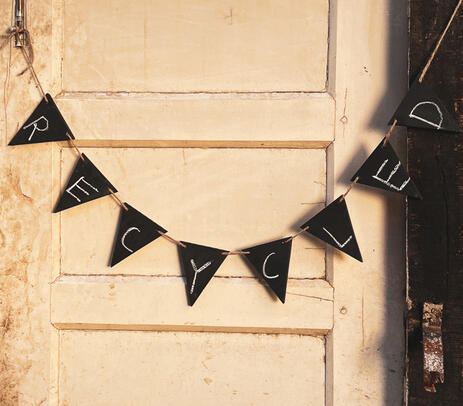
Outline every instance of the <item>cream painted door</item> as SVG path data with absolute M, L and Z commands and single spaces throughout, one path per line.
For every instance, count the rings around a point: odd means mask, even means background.
M 20 53 L 12 48 L 11 75 L 7 77 L 8 49 L 1 54 L 7 105 L 2 126 L 1 289 L 2 352 L 0 401 L 1 405 L 332 405 L 401 405 L 403 372 L 402 281 L 403 270 L 402 199 L 356 188 L 347 198 L 365 263 L 332 252 L 313 238 L 301 237 L 294 240 L 286 305 L 271 297 L 239 257 L 229 257 L 193 307 L 187 306 L 176 248 L 161 238 L 113 268 L 107 266 L 120 208 L 109 196 L 52 216 L 51 210 L 77 158 L 67 143 L 6 148 L 7 142 L 39 99 L 29 75 L 15 76 L 25 66 Z M 406 79 L 405 40 L 394 42 L 394 58 L 389 53 L 391 30 L 399 37 L 406 32 L 406 10 L 403 2 L 383 0 L 299 0 L 231 1 L 217 0 L 139 1 L 41 0 L 28 3 L 28 18 L 36 55 L 35 66 L 45 88 L 52 94 L 76 137 L 78 145 L 120 191 L 120 197 L 168 229 L 174 238 L 227 249 L 236 249 L 296 233 L 297 226 L 345 190 L 350 175 L 382 137 L 390 111 L 398 100 Z M 1 24 L 10 25 L 10 4 L 7 0 L 1 3 Z

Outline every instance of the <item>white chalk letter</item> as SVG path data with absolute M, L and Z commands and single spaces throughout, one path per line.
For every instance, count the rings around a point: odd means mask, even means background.
M 73 197 L 80 203 L 82 201 L 75 194 L 71 192 L 72 189 L 76 187 L 88 196 L 90 193 L 78 184 L 82 182 L 97 192 L 98 192 L 98 189 L 93 186 L 88 182 L 84 179 L 84 176 L 81 176 L 75 183 L 68 187 L 65 191 L 68 193 Z
M 263 265 L 263 275 L 268 279 L 274 279 L 279 277 L 279 274 L 275 275 L 268 275 L 266 272 L 266 268 L 267 262 L 268 260 L 271 256 L 276 254 L 275 252 L 271 252 L 265 259 Z
M 421 121 L 436 128 L 436 129 L 440 129 L 443 121 L 443 115 L 439 107 L 436 103 L 429 101 L 425 101 L 417 104 L 412 110 L 409 115 L 410 118 L 413 118 Z M 436 110 L 440 117 L 440 120 L 438 124 L 435 123 L 431 121 L 420 116 L 414 114 L 416 109 L 420 106 L 424 105 L 428 105 L 427 104 L 435 107 Z
M 344 247 L 350 242 L 353 237 L 351 234 L 344 243 L 340 243 L 327 229 L 323 227 L 323 229 L 333 240 L 339 248 L 343 248 Z
M 193 269 L 195 273 L 194 276 L 192 285 L 190 290 L 190 294 L 192 294 L 194 290 L 197 274 L 201 272 L 212 264 L 212 261 L 209 261 L 205 263 L 205 264 L 198 269 L 193 259 L 191 259 L 190 262 Z
M 28 139 L 28 141 L 30 141 L 36 131 L 41 131 L 39 132 L 47 131 L 49 127 L 48 122 L 48 120 L 43 116 L 40 117 L 34 121 L 23 127 L 23 129 L 26 129 L 30 127 L 31 126 L 33 126 L 33 129 Z M 44 121 L 44 127 L 40 128 L 38 124 L 39 121 L 42 120 Z
M 396 186 L 390 182 L 392 177 L 397 171 L 401 165 L 400 161 L 394 168 L 389 175 L 387 179 L 386 179 L 379 177 L 379 175 L 388 161 L 388 159 L 386 159 L 380 167 L 375 175 L 371 176 L 375 179 L 386 185 L 392 189 L 396 190 L 397 191 L 402 191 L 405 186 L 409 183 L 410 179 L 410 177 L 404 181 L 400 187 Z
M 121 239 L 121 243 L 123 247 L 127 249 L 129 252 L 133 253 L 133 250 L 128 247 L 127 246 L 125 243 L 125 239 L 127 235 L 131 232 L 135 231 L 142 232 L 136 227 L 130 227 L 123 235 Z

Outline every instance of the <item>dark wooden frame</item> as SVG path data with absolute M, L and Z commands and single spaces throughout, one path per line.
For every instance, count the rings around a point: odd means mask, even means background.
M 463 134 L 454 134 L 408 129 L 407 145 L 409 173 L 423 195 L 423 201 L 408 199 L 407 207 L 408 310 L 407 319 L 407 382 L 406 395 L 409 406 L 421 405 L 446 406 L 463 405 Z M 463 10 L 462 6 L 423 82 L 433 88 L 448 104 L 448 109 L 454 113 L 463 129 Z M 459 0 L 410 0 L 410 82 L 419 74 Z M 424 390 L 423 373 L 422 309 L 424 302 L 443 303 L 443 338 L 445 378 L 444 383 L 436 385 L 436 393 Z

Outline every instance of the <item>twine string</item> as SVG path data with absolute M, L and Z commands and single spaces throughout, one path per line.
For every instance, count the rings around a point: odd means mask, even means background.
M 9 34 L 0 45 L 0 50 L 10 43 L 11 39 L 16 36 L 21 46 L 21 51 L 28 66 L 25 70 L 29 69 L 39 91 L 47 103 L 49 102 L 33 66 L 33 50 L 30 35 L 27 29 L 14 26 L 9 29 Z M 459 1 L 452 15 L 438 41 L 421 74 L 418 81 L 421 83 L 430 67 L 431 64 L 437 53 L 440 46 L 463 2 L 463 0 Z M 184 248 L 188 247 L 183 243 L 173 238 L 162 231 L 156 230 L 163 238 L 176 245 Z M 397 124 L 397 119 L 394 120 L 388 132 L 383 143 L 383 148 L 388 143 L 393 131 Z M 308 230 L 310 226 L 306 226 L 283 242 L 283 244 L 288 243 Z M 112 189 L 108 188 L 111 195 L 114 200 L 127 211 L 129 210 Z M 70 145 L 76 150 L 80 158 L 85 161 L 84 157 L 74 142 L 73 138 L 66 132 Z M 238 250 L 234 251 L 224 251 L 221 255 L 249 255 L 250 251 L 243 251 Z M 357 176 L 340 198 L 341 203 L 360 178 Z M 24 44 L 19 34 L 24 32 L 27 45 Z M 29 50 L 29 55 L 26 50 L 26 45 Z M 21 74 L 25 72 L 24 70 Z
M 0 50 L 4 48 L 8 44 L 8 53 L 7 64 L 4 82 L 3 91 L 3 108 L 4 116 L 5 130 L 5 134 L 8 134 L 8 113 L 7 109 L 8 103 L 8 94 L 10 79 L 11 68 L 12 54 L 12 47 L 10 41 L 11 37 L 8 37 L 5 41 L 0 44 Z
M 21 46 L 20 48 L 26 62 L 38 89 L 44 99 L 47 103 L 49 102 L 44 91 L 33 66 L 33 50 L 29 32 L 23 28 L 13 27 L 12 31 L 7 39 L 9 41 L 13 36 L 17 36 L 18 41 Z M 28 54 L 26 50 L 26 46 L 20 37 L 19 33 L 24 33 L 27 42 L 27 46 L 30 54 Z
M 32 65 L 33 61 L 34 63 L 34 51 L 33 49 L 29 31 L 25 29 L 20 29 L 18 34 L 16 34 L 18 37 L 21 32 L 25 35 L 23 37 L 25 41 L 25 47 Z M 25 67 L 18 75 L 18 76 L 22 76 L 28 69 L 28 67 Z M 19 38 L 18 41 L 19 43 Z
M 247 255 L 251 253 L 248 251 L 242 251 L 238 250 L 236 251 L 228 251 L 222 252 L 222 255 L 228 256 L 229 255 Z
M 397 119 L 394 119 L 393 123 L 390 128 L 384 140 L 383 145 L 383 149 L 387 144 L 388 143 L 393 131 L 397 124 Z
M 73 138 L 70 136 L 68 132 L 66 132 L 66 136 L 68 137 L 68 142 L 70 143 L 71 147 L 75 149 L 77 152 L 79 156 L 82 161 L 85 161 L 85 159 L 79 149 L 74 142 Z
M 6 37 L 0 45 L 0 50 L 4 48 L 10 41 L 12 38 L 20 33 L 25 32 L 25 30 L 15 26 L 11 27 L 9 27 L 8 31 L 7 29 L 8 35 L 7 33 Z
M 421 83 L 430 67 L 433 60 L 437 53 L 439 48 L 449 29 L 453 21 L 457 14 L 459 9 L 463 2 L 463 0 L 459 0 L 459 1 L 454 10 L 448 22 L 437 43 L 426 64 L 419 78 L 419 83 Z
M 349 186 L 344 194 L 341 196 L 340 201 L 341 203 L 344 200 L 347 195 L 356 184 L 358 182 L 359 178 L 359 176 L 357 176 L 354 180 Z
M 165 233 L 159 230 L 156 231 L 159 233 L 159 234 L 170 242 L 176 244 L 174 245 L 180 246 L 184 248 L 186 248 L 186 245 L 179 241 L 171 237 Z
M 288 243 L 303 233 L 309 229 L 309 226 L 306 226 L 298 232 L 292 236 L 290 237 L 286 240 L 281 243 L 285 244 Z
M 120 200 L 120 199 L 116 194 L 111 188 L 108 188 L 108 189 L 110 193 L 112 198 L 122 207 L 127 211 L 129 210 L 125 204 L 125 203 Z
M 28 50 L 29 54 L 29 58 L 32 64 L 34 57 L 34 52 L 33 50 L 29 32 L 27 29 L 16 26 L 12 26 L 7 29 L 7 35 L 1 37 L 5 37 L 4 41 L 0 45 L 0 50 L 4 48 L 9 43 L 12 38 L 18 36 L 18 41 L 23 48 L 25 45 Z M 21 39 L 19 34 L 24 34 L 25 44 L 21 44 Z M 17 75 L 20 76 L 26 72 L 28 68 L 25 69 Z

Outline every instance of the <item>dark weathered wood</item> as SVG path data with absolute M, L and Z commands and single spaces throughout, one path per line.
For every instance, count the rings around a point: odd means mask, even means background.
M 408 129 L 408 163 L 410 175 L 423 195 L 423 201 L 409 199 L 407 211 L 409 292 L 407 321 L 408 335 L 408 406 L 463 405 L 463 188 L 463 135 Z M 463 8 L 458 14 L 423 82 L 436 90 L 448 104 L 449 110 L 454 111 L 461 127 L 463 127 Z M 411 81 L 419 74 L 459 0 L 410 0 L 410 77 Z M 423 370 L 422 310 L 424 302 L 444 303 L 444 309 L 442 329 L 444 352 L 445 383 L 436 385 L 436 393 L 425 392 Z
M 423 306 L 423 316 L 422 320 L 423 340 L 424 362 L 424 386 L 426 391 L 431 392 L 436 392 L 435 384 L 444 382 L 443 350 L 442 341 L 442 323 L 443 305 L 425 302 Z

